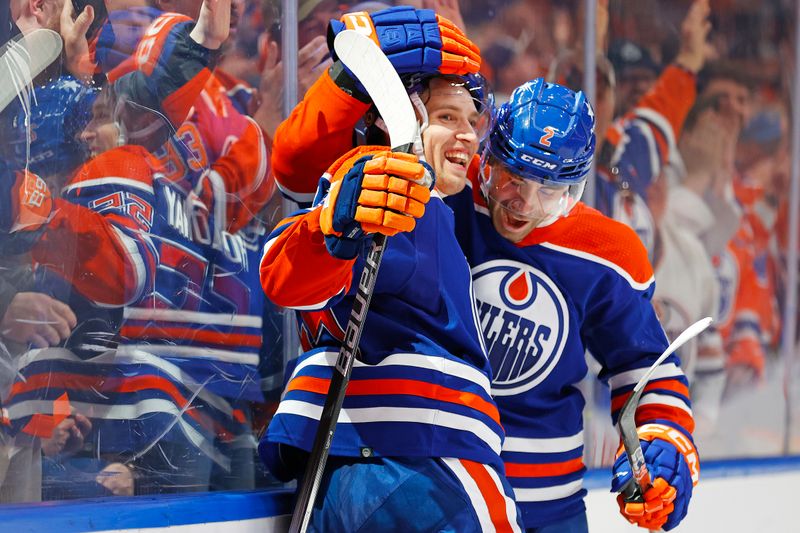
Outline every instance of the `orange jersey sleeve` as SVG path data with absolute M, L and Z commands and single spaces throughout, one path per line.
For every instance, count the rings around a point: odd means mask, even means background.
M 278 187 L 284 195 L 299 203 L 309 203 L 313 200 L 319 179 L 334 161 L 353 146 L 353 128 L 370 106 L 348 95 L 337 86 L 326 70 L 309 89 L 304 98 L 294 109 L 290 115 L 277 129 L 273 145 L 272 165 Z
M 142 147 L 127 146 L 105 152 L 82 166 L 63 189 L 61 198 L 55 200 L 54 214 L 41 238 L 32 251 L 33 259 L 67 279 L 79 292 L 96 303 L 113 306 L 126 305 L 146 294 L 152 284 L 158 254 L 148 234 L 154 222 L 153 159 Z
M 327 307 L 331 300 L 346 293 L 351 284 L 355 260 L 343 260 L 331 256 L 326 247 L 323 234 L 319 226 L 319 219 L 321 208 L 317 208 L 285 219 L 277 225 L 265 246 L 260 266 L 260 277 L 262 286 L 267 297 L 276 304 L 285 307 L 309 310 L 315 310 Z

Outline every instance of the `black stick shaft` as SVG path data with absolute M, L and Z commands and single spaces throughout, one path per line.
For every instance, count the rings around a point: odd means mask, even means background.
M 306 533 L 327 460 L 335 429 L 345 396 L 358 346 L 386 244 L 386 235 L 376 234 L 373 239 L 359 283 L 343 341 L 329 387 L 306 470 L 298 491 L 298 497 L 289 530 L 290 533 Z

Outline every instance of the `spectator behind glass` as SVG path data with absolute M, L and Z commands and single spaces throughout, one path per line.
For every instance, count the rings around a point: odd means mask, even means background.
M 95 18 L 95 9 L 88 4 L 80 10 L 74 9 L 72 0 L 43 0 L 39 1 L 27 0 L 11 0 L 10 5 L 12 17 L 16 25 L 23 34 L 38 28 L 46 28 L 60 33 L 64 41 L 64 69 L 77 78 L 85 81 L 89 80 L 94 70 L 94 65 L 90 56 L 86 34 Z
M 209 486 L 210 463 L 191 451 L 207 437 L 203 451 L 218 460 L 222 469 L 230 471 L 234 459 L 225 460 L 213 439 L 240 459 L 241 468 L 218 482 L 252 486 L 253 441 L 249 430 L 246 400 L 258 398 L 257 361 L 261 299 L 248 298 L 247 264 L 256 265 L 257 257 L 245 257 L 247 253 L 259 254 L 258 235 L 245 232 L 253 212 L 248 202 L 258 202 L 261 194 L 236 187 L 263 186 L 266 156 L 257 126 L 238 136 L 206 172 L 204 166 L 185 168 L 186 174 L 175 171 L 199 157 L 194 138 L 183 134 L 166 152 L 183 160 L 167 159 L 171 167 L 164 167 L 140 146 L 131 146 L 132 140 L 158 147 L 165 140 L 152 137 L 174 129 L 152 127 L 156 123 L 142 116 L 143 104 L 129 100 L 135 95 L 150 101 L 158 99 L 138 92 L 142 87 L 175 88 L 178 75 L 193 75 L 198 57 L 190 53 L 188 59 L 180 57 L 182 69 L 169 68 L 170 57 L 151 74 L 159 83 L 128 84 L 127 100 L 111 98 L 109 93 L 95 107 L 95 119 L 84 136 L 96 156 L 77 173 L 65 190 L 122 225 L 121 234 L 109 231 L 110 238 L 139 238 L 161 247 L 160 259 L 168 267 L 159 271 L 157 292 L 143 284 L 144 300 L 126 299 L 126 305 L 145 304 L 126 311 L 121 333 L 125 340 L 119 350 L 105 350 L 90 359 L 77 361 L 71 352 L 59 351 L 58 364 L 65 364 L 64 377 L 78 365 L 84 374 L 98 378 L 90 392 L 83 390 L 85 403 L 94 405 L 95 432 L 104 436 L 95 440 L 96 455 L 108 458 L 118 457 L 131 464 L 140 458 L 147 467 L 137 479 L 137 486 L 145 491 L 194 490 Z M 162 26 L 164 39 L 178 41 L 175 46 L 155 49 L 198 53 L 207 60 L 209 56 L 188 42 L 187 22 L 173 19 Z M 113 383 L 148 380 L 149 385 L 161 383 L 169 376 L 178 394 L 156 411 L 147 408 L 161 392 L 158 386 L 130 386 L 134 394 L 121 394 Z M 164 334 L 157 318 L 175 308 L 180 309 L 169 317 L 184 325 L 195 310 L 204 314 L 203 327 L 171 329 L 166 343 L 171 353 L 162 352 Z M 97 480 L 117 494 L 131 494 L 132 483 L 105 483 L 112 480 L 131 479 L 130 470 L 116 465 Z M 59 392 L 76 393 L 73 380 L 67 379 L 36 391 L 46 401 Z M 197 377 L 201 364 L 181 356 L 197 352 L 212 360 L 210 374 Z M 109 406 L 126 405 L 146 416 L 121 419 L 109 411 Z M 105 274 L 142 274 L 140 268 L 108 262 Z M 97 280 L 102 272 L 91 265 L 74 270 Z M 123 280 L 111 288 L 94 287 L 110 295 L 130 286 Z M 89 257 L 91 250 L 114 248 L 110 244 L 79 248 Z M 220 320 L 208 320 L 214 305 L 222 306 Z M 127 214 L 143 226 L 134 231 L 125 224 Z M 193 270 L 193 265 L 213 259 L 213 265 Z M 192 214 L 192 219 L 169 217 L 169 213 Z M 180 463 L 175 482 L 167 476 Z M 179 351 L 180 367 L 168 356 Z M 241 201 L 225 190 L 242 191 Z M 153 260 L 142 260 L 138 266 L 153 266 Z M 172 113 L 157 103 L 161 116 Z M 228 25 L 226 18 L 212 17 L 213 21 Z M 218 348 L 234 342 L 230 353 Z M 236 126 L 228 112 L 226 127 Z M 41 370 L 34 359 L 30 372 Z M 67 214 L 67 207 L 59 203 L 60 214 Z M 155 312 L 152 321 L 140 315 Z M 19 391 L 14 401 L 25 403 Z M 211 128 L 222 136 L 230 131 Z M 154 169 L 164 170 L 158 181 Z M 182 245 L 169 247 L 177 238 Z M 145 349 L 127 348 L 137 343 Z M 188 158 L 186 148 L 195 149 Z M 203 84 L 190 85 L 199 91 Z M 224 361 L 213 360 L 220 353 Z M 192 254 L 180 253 L 191 247 Z M 204 231 L 213 231 L 213 240 Z
M 261 75 L 259 85 L 257 110 L 253 114 L 254 119 L 259 123 L 267 135 L 272 139 L 278 126 L 284 117 L 283 89 L 284 83 L 281 44 L 281 0 L 262 0 L 262 13 L 267 30 L 259 37 L 259 62 Z M 297 65 L 298 99 L 301 99 L 313 82 L 332 65 L 326 42 L 327 26 L 330 20 L 339 18 L 344 12 L 335 0 L 301 0 L 298 6 L 298 52 Z
M 656 82 L 661 67 L 655 62 L 647 49 L 629 40 L 619 40 L 612 43 L 608 53 L 608 57 L 614 67 L 617 79 L 617 93 L 615 113 L 615 117 L 621 116 L 628 112 L 650 89 Z
M 780 325 L 776 287 L 778 283 L 772 239 L 774 235 L 777 211 L 767 198 L 773 187 L 773 179 L 783 171 L 778 167 L 786 162 L 785 158 L 776 157 L 783 140 L 786 136 L 785 122 L 776 110 L 764 109 L 755 114 L 742 130 L 736 150 L 736 171 L 733 182 L 733 191 L 741 211 L 741 218 L 735 233 L 717 259 L 717 271 L 724 289 L 721 300 L 724 312 L 720 326 L 729 356 L 727 363 L 727 393 L 733 393 L 748 389 L 763 380 L 770 347 L 777 343 Z
M 598 157 L 597 206 L 603 212 L 631 226 L 637 232 L 652 255 L 655 235 L 654 221 L 647 204 L 649 189 L 656 180 L 660 179 L 665 169 L 675 157 L 676 149 L 675 140 L 679 138 L 684 121 L 696 97 L 695 76 L 706 60 L 706 39 L 711 26 L 708 20 L 710 9 L 708 0 L 695 0 L 689 9 L 682 25 L 683 37 L 680 50 L 674 62 L 665 68 L 657 82 L 629 114 L 619 118 L 605 135 L 606 144 L 601 149 Z
M 26 168 L 38 173 L 59 189 L 70 171 L 83 161 L 84 154 L 75 143 L 74 135 L 82 116 L 80 100 L 84 93 L 76 79 L 69 75 L 54 75 L 61 63 L 56 63 L 38 79 L 43 83 L 52 80 L 46 87 L 37 87 L 32 109 L 22 105 L 26 95 L 11 103 L 3 115 L 3 159 L 14 169 Z M 44 287 L 39 276 L 35 280 L 31 267 L 32 259 L 28 249 L 14 247 L 13 253 L 20 255 L 3 257 L 0 304 L 0 343 L 5 364 L 0 372 L 0 396 L 6 400 L 13 381 L 19 377 L 17 357 L 32 348 L 45 348 L 62 344 L 70 338 L 79 322 L 75 305 Z M 0 502 L 39 501 L 42 496 L 42 456 L 69 455 L 81 448 L 91 425 L 86 417 L 71 410 L 68 399 L 64 404 L 69 417 L 57 420 L 41 432 L 12 429 L 3 435 L 3 454 L 15 452 L 5 456 L 4 474 L 0 480 Z M 55 0 L 36 2 L 12 0 L 4 12 L 9 18 L 2 21 L 3 41 L 20 28 L 25 33 L 41 28 L 60 31 L 64 40 L 65 68 L 81 77 L 91 72 L 85 35 L 93 16 L 93 10 L 87 7 L 75 21 L 72 3 Z M 65 257 L 57 253 L 48 255 L 59 264 L 71 263 L 74 252 Z M 49 252 L 39 245 L 38 259 L 45 257 Z M 30 120 L 30 129 L 23 126 L 25 116 Z M 3 255 L 13 251 L 4 247 Z

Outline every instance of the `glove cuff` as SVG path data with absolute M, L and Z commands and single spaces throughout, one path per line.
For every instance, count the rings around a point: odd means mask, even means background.
M 324 239 L 326 247 L 331 256 L 345 260 L 352 260 L 359 256 L 372 239 L 372 235 L 366 235 L 362 233 L 362 237 L 352 239 L 344 237 L 332 235 L 325 235 Z
M 671 443 L 681 454 L 685 460 L 691 474 L 693 486 L 696 486 L 699 480 L 699 473 L 700 469 L 699 458 L 695 445 L 689 437 L 682 432 L 672 427 L 662 424 L 646 424 L 636 429 L 641 440 L 651 441 L 655 439 L 659 439 Z

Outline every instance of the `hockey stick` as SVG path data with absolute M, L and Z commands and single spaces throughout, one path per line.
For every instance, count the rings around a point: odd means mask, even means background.
M 59 34 L 49 29 L 38 29 L 10 40 L 0 49 L 0 112 L 16 98 L 20 97 L 23 91 L 32 84 L 34 78 L 59 57 L 62 49 L 62 40 Z
M 386 235 L 375 234 L 360 279 L 342 344 L 329 387 L 305 473 L 298 491 L 297 501 L 289 529 L 289 533 L 304 533 L 308 526 L 327 460 L 334 433 L 349 381 L 357 349 L 386 244 Z M 382 117 L 389 133 L 392 150 L 410 153 L 419 131 L 415 113 L 402 81 L 392 65 L 377 45 L 368 37 L 351 30 L 339 32 L 335 39 L 334 48 L 339 58 L 356 77 L 365 88 Z
M 684 344 L 706 329 L 712 321 L 711 317 L 706 317 L 691 325 L 676 338 L 645 373 L 635 386 L 632 392 L 621 409 L 618 421 L 619 430 L 631 469 L 632 474 L 631 478 L 623 487 L 621 492 L 625 495 L 625 502 L 644 502 L 644 492 L 653 484 L 643 454 L 636 426 L 635 417 L 636 410 L 645 387 L 658 366 L 669 356 Z

